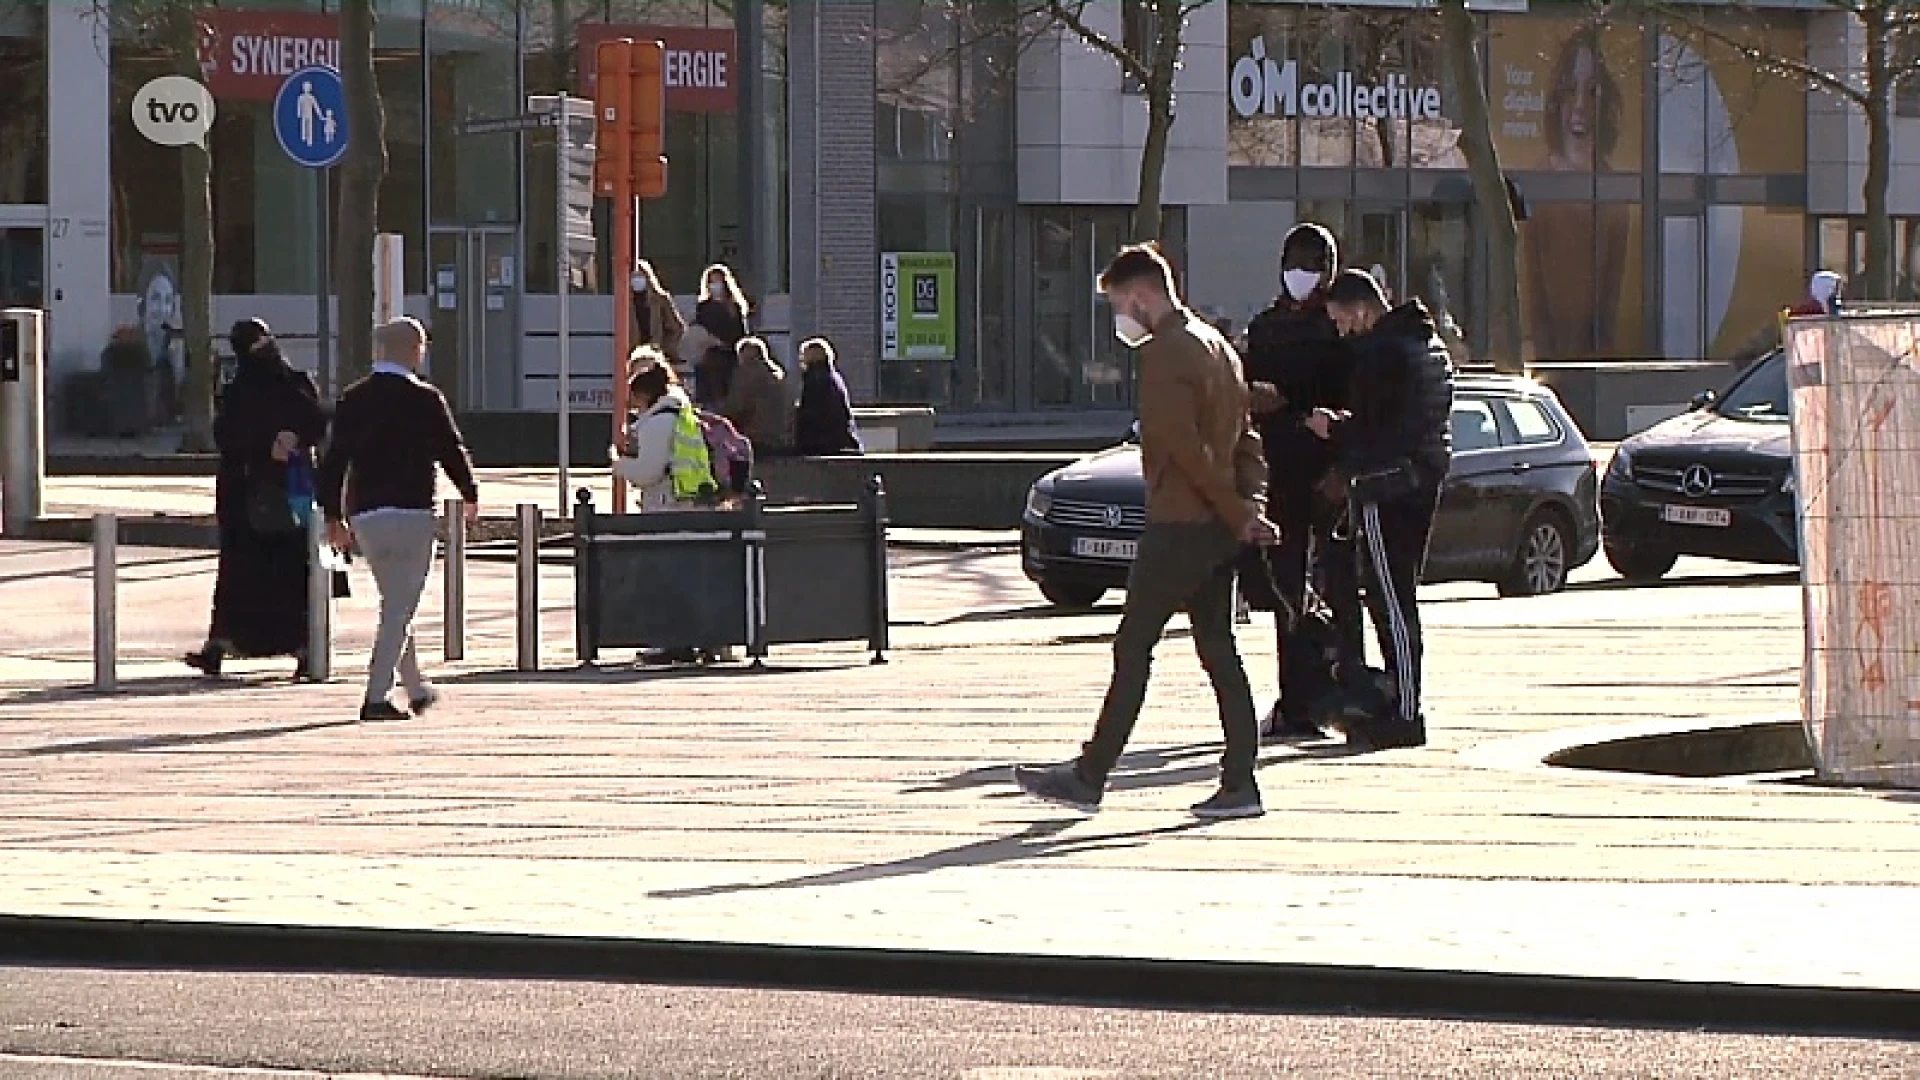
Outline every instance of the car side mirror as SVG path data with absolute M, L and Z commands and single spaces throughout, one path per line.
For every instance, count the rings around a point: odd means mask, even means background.
M 1704 390 L 1694 395 L 1690 402 L 1690 411 L 1702 411 L 1708 409 L 1717 402 L 1718 398 L 1717 392 L 1710 390 Z

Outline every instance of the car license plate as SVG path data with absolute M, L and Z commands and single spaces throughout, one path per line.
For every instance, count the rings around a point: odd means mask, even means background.
M 1119 561 L 1132 561 L 1137 555 L 1137 541 L 1080 537 L 1073 540 L 1072 553 L 1078 557 Z
M 1661 516 L 1664 521 L 1675 524 L 1715 527 L 1729 527 L 1731 523 L 1731 513 L 1726 509 L 1703 507 L 1668 505 L 1662 508 Z

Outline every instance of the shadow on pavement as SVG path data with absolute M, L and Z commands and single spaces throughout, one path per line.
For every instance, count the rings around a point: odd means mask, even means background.
M 89 753 L 123 753 L 150 750 L 213 745 L 268 739 L 326 729 L 357 726 L 358 721 L 350 719 L 335 719 L 269 727 L 196 733 L 183 733 L 89 740 L 53 744 L 13 751 L 0 756 L 30 758 Z
M 527 672 L 512 670 L 469 672 L 438 679 L 437 683 L 452 685 L 497 685 L 547 682 L 551 683 L 593 685 L 622 685 L 681 679 L 718 679 L 760 676 L 825 674 L 839 671 L 865 669 L 874 665 L 861 661 L 812 664 L 791 664 L 769 663 L 758 667 L 741 663 L 694 666 L 644 667 L 633 665 L 610 666 L 606 665 L 585 666 Z
M 1221 743 L 1209 742 L 1143 750 L 1124 754 L 1109 781 L 1108 791 L 1141 790 L 1215 780 Z M 945 778 L 905 788 L 901 793 L 907 795 L 948 793 L 990 787 L 1009 788 L 988 797 L 1021 797 L 1021 793 L 1012 789 L 1012 764 L 977 767 Z M 1265 754 L 1255 763 L 1258 770 L 1273 766 L 1351 757 L 1370 752 L 1331 738 L 1325 741 L 1297 746 L 1289 753 Z
M 929 620 L 928 625 L 945 626 L 1025 620 L 1082 617 L 1098 615 L 1120 616 L 1122 607 L 1116 604 L 1086 608 L 1062 608 L 1047 603 L 1007 609 L 974 611 L 941 619 Z
M 1737 575 L 1718 575 L 1667 577 L 1647 582 L 1634 582 L 1621 578 L 1612 578 L 1596 581 L 1569 583 L 1564 590 L 1571 593 L 1701 587 L 1748 588 L 1800 584 L 1801 576 L 1798 569 L 1778 572 Z
M 198 674 L 121 681 L 114 691 L 102 692 L 85 685 L 42 686 L 0 694 L 0 706 L 27 706 L 75 701 L 187 696 L 196 694 L 275 690 L 301 685 L 285 675 L 260 678 L 243 678 L 231 673 L 214 679 Z
M 50 568 L 43 570 L 11 574 L 0 574 L 0 586 L 17 583 L 55 578 L 92 578 L 92 568 L 90 563 L 86 565 Z M 172 566 L 187 563 L 208 563 L 215 560 L 215 554 L 210 552 L 198 552 L 193 554 L 160 557 L 123 559 L 118 563 L 118 569 L 122 574 L 130 570 L 160 566 Z M 205 571 L 201 570 L 166 577 L 182 577 Z M 45 551 L 21 553 L 26 555 L 43 554 Z M 163 578 L 144 578 L 143 580 L 160 580 Z M 65 550 L 73 550 L 73 546 L 67 545 Z
M 847 885 L 922 874 L 950 868 L 988 866 L 1023 859 L 1056 857 L 1084 852 L 1117 850 L 1141 846 L 1150 839 L 1197 830 L 1209 823 L 1196 820 L 1149 829 L 1055 839 L 1066 830 L 1086 819 L 1077 817 L 1036 822 L 1013 834 L 939 850 L 910 858 L 767 882 L 755 882 L 654 891 L 647 895 L 655 899 L 695 899 L 739 893 Z

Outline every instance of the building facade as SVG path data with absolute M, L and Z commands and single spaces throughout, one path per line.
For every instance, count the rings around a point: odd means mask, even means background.
M 1069 35 L 991 33 L 970 0 L 738 0 L 382 0 L 376 46 L 389 161 L 379 225 L 404 238 L 406 306 L 433 327 L 433 372 L 467 412 L 544 412 L 558 404 L 557 289 L 563 264 L 571 276 L 575 405 L 591 409 L 607 401 L 613 295 L 626 276 L 608 264 L 607 215 L 579 190 L 585 159 L 561 167 L 549 137 L 530 133 L 462 134 L 467 121 L 518 115 L 532 96 L 592 93 L 592 43 L 619 34 L 660 37 L 669 47 L 669 196 L 645 207 L 639 245 L 684 300 L 713 260 L 738 268 L 757 307 L 755 322 L 786 355 L 796 334 L 829 335 L 858 397 L 994 418 L 1132 412 L 1133 374 L 1092 278 L 1129 234 L 1147 110 L 1112 58 Z M 1764 72 L 1710 38 L 1590 18 L 1582 5 L 1476 2 L 1495 141 L 1524 202 L 1525 326 L 1536 359 L 1710 357 L 1737 351 L 1821 268 L 1860 273 L 1866 129 L 1841 101 Z M 1353 6 L 1214 0 L 1188 18 L 1164 182 L 1167 242 L 1195 304 L 1241 324 L 1273 296 L 1280 237 L 1301 219 L 1331 226 L 1350 264 L 1376 270 L 1396 296 L 1420 295 L 1479 341 L 1486 321 L 1486 261 L 1433 12 L 1413 1 Z M 167 0 L 0 0 L 0 302 L 48 308 L 54 376 L 90 367 L 116 325 L 140 325 L 158 347 L 179 327 L 178 273 L 189 202 L 181 151 L 141 134 L 136 99 L 153 78 L 182 72 Z M 293 164 L 275 138 L 271 100 L 289 70 L 336 55 L 334 0 L 220 0 L 191 22 L 196 67 L 217 106 L 209 131 L 217 327 L 255 313 L 273 322 L 302 363 L 316 358 L 323 174 Z M 1706 14 L 1773 54 L 1841 72 L 1862 50 L 1852 18 L 1788 3 Z M 1920 298 L 1920 96 L 1920 92 L 1898 97 L 1892 193 L 1899 297 Z M 1088 9 L 1092 27 L 1131 50 L 1153 39 L 1147 4 L 1117 0 Z

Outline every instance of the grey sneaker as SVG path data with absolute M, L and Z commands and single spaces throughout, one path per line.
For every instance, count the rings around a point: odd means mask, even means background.
M 1032 797 L 1072 809 L 1090 815 L 1098 810 L 1104 794 L 1102 787 L 1091 784 L 1080 777 L 1073 762 L 1050 766 L 1015 766 L 1014 779 L 1023 792 Z
M 1222 788 L 1214 796 L 1193 806 L 1190 812 L 1197 818 L 1204 820 L 1228 820 L 1260 817 L 1265 813 L 1260 794 L 1256 786 L 1248 784 L 1242 787 L 1232 789 Z
M 427 686 L 421 696 L 410 698 L 408 708 L 411 713 L 416 716 L 423 716 L 440 703 L 441 697 L 439 690 L 431 686 Z

